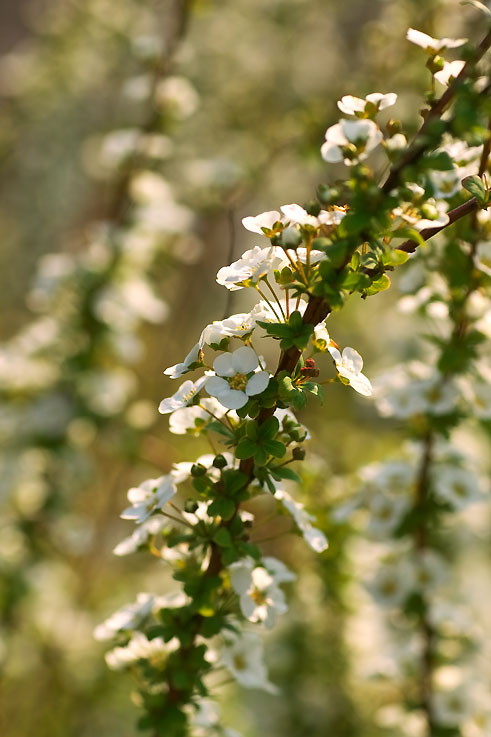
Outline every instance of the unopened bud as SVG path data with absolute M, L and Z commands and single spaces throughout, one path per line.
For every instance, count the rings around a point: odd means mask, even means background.
M 296 460 L 301 461 L 305 459 L 306 453 L 305 449 L 299 446 L 293 448 L 292 453 L 293 459 Z
M 227 461 L 225 457 L 221 454 L 220 454 L 216 456 L 215 457 L 212 465 L 218 469 L 222 469 L 226 467 L 227 465 Z
M 191 476 L 195 478 L 205 475 L 207 470 L 205 466 L 201 464 L 193 464 L 191 468 Z

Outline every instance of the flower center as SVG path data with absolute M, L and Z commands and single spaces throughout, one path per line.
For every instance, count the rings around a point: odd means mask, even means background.
M 230 386 L 233 390 L 244 391 L 247 385 L 248 381 L 247 376 L 241 373 L 237 373 L 231 378 L 229 382 Z
M 187 402 L 191 400 L 193 397 L 195 393 L 195 389 L 191 389 L 186 393 L 182 396 L 183 401 Z
M 259 589 L 255 588 L 251 591 L 250 595 L 251 599 L 259 606 L 263 606 L 267 603 L 267 599 L 263 591 Z
M 235 667 L 238 671 L 242 671 L 246 669 L 246 663 L 245 659 L 242 655 L 238 654 L 236 654 L 233 659 L 233 662 Z

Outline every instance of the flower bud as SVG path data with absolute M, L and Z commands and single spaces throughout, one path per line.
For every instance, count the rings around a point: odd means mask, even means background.
M 191 476 L 195 478 L 205 475 L 207 470 L 205 466 L 201 464 L 193 464 L 191 468 Z
M 194 513 L 198 508 L 198 503 L 194 500 L 190 498 L 185 501 L 184 506 L 184 510 L 189 513 Z
M 316 217 L 320 214 L 321 206 L 319 202 L 314 200 L 312 200 L 305 203 L 304 202 L 303 208 L 311 215 Z
M 323 205 L 332 205 L 338 203 L 341 198 L 341 192 L 339 188 L 335 187 L 331 187 L 325 184 L 321 184 L 318 188 L 318 193 L 319 199 Z
M 293 459 L 301 461 L 305 459 L 306 453 L 305 449 L 299 446 L 298 446 L 294 448 L 293 447 L 292 453 Z
M 281 246 L 285 248 L 295 248 L 302 243 L 302 238 L 299 232 L 296 228 L 292 227 L 287 227 L 282 231 L 281 238 Z
M 216 456 L 215 457 L 212 465 L 216 468 L 221 469 L 225 468 L 227 465 L 227 461 L 225 457 L 221 454 L 220 454 Z

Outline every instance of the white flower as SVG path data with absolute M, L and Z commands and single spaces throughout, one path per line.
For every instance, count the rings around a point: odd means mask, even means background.
M 96 640 L 104 640 L 111 639 L 118 632 L 122 632 L 135 629 L 140 626 L 151 613 L 154 601 L 154 595 L 146 593 L 139 593 L 136 602 L 124 606 L 115 612 L 101 624 L 96 627 L 94 631 L 94 636 Z
M 338 373 L 343 377 L 349 379 L 349 385 L 359 393 L 365 396 L 370 396 L 373 392 L 371 384 L 368 378 L 361 373 L 363 366 L 363 359 L 357 351 L 349 347 L 344 348 L 342 355 L 337 348 L 330 346 L 328 350 L 335 362 Z
M 269 372 L 261 370 L 255 373 L 258 363 L 258 359 L 255 353 L 251 348 L 244 346 L 231 353 L 223 353 L 216 358 L 213 365 L 216 375 L 208 378 L 206 388 L 209 394 L 217 398 L 220 403 L 229 409 L 238 409 L 244 406 L 250 397 L 259 394 L 265 390 L 269 382 Z
M 239 595 L 242 614 L 251 622 L 262 622 L 270 629 L 275 623 L 277 614 L 281 614 L 287 612 L 287 607 L 284 594 L 278 587 L 273 575 L 262 566 L 255 567 L 255 562 L 249 557 L 229 566 L 232 587 Z
M 162 400 L 159 406 L 159 412 L 162 414 L 167 414 L 187 406 L 191 402 L 208 380 L 207 376 L 199 378 L 195 383 L 189 380 L 185 381 L 180 387 L 178 391 L 171 397 Z
M 467 42 L 468 39 L 452 39 L 448 38 L 436 39 L 422 32 L 412 28 L 407 31 L 406 39 L 421 47 L 430 54 L 434 55 L 445 49 L 457 48 Z
M 257 246 L 252 249 L 246 251 L 239 260 L 235 261 L 229 266 L 224 267 L 219 270 L 216 279 L 217 283 L 226 287 L 231 291 L 237 290 L 247 286 L 246 282 L 256 283 L 270 271 L 276 258 L 278 258 L 278 249 L 274 247 L 261 248 Z
M 149 479 L 145 481 L 138 487 L 130 488 L 127 496 L 132 505 L 123 511 L 120 518 L 134 520 L 139 524 L 147 519 L 155 510 L 163 507 L 175 494 L 177 490 L 174 478 L 172 473 L 155 479 Z
M 425 550 L 418 555 L 415 565 L 415 576 L 417 587 L 421 590 L 428 592 L 433 593 L 435 588 L 443 583 L 447 577 L 448 573 L 448 565 L 443 558 L 432 550 Z
M 294 204 L 285 205 L 280 208 L 285 217 L 287 222 L 300 225 L 310 225 L 317 228 L 321 225 L 338 225 L 346 213 L 342 210 L 333 210 L 331 211 L 321 210 L 318 216 L 310 215 L 302 206 Z
M 369 103 L 376 108 L 376 111 L 384 109 L 395 104 L 398 96 L 394 93 L 383 94 L 381 93 L 371 93 L 363 99 L 349 95 L 343 96 L 337 103 L 338 108 L 345 114 L 352 115 L 362 114 L 365 112 L 367 103 Z
M 226 667 L 239 684 L 247 688 L 256 688 L 277 694 L 278 689 L 269 681 L 265 665 L 263 661 L 263 645 L 262 640 L 256 633 L 246 632 L 240 635 L 227 635 L 226 643 L 221 653 L 221 659 Z
M 157 515 L 148 519 L 135 529 L 132 535 L 124 539 L 114 548 L 113 553 L 118 556 L 124 556 L 135 552 L 143 545 L 147 542 L 149 538 L 159 533 L 169 524 L 165 517 Z
M 199 360 L 200 347 L 199 343 L 196 343 L 187 355 L 182 363 L 179 363 L 165 369 L 163 373 L 173 379 L 180 378 L 184 374 L 191 370 L 190 366 Z
M 160 636 L 149 641 L 142 632 L 135 632 L 126 647 L 117 647 L 107 653 L 105 657 L 108 666 L 114 670 L 121 670 L 131 665 L 140 660 L 147 660 L 154 666 L 161 666 L 166 660 L 168 653 L 178 649 L 180 643 L 176 637 L 166 643 Z
M 216 418 L 220 418 L 226 413 L 223 407 L 215 398 L 205 398 L 201 400 L 201 406 L 197 405 L 176 410 L 171 415 L 169 419 L 169 430 L 174 434 L 185 434 L 188 432 L 199 434 L 203 426 L 213 420 L 213 414 Z
M 321 146 L 321 154 L 323 159 L 328 162 L 333 163 L 344 161 L 344 163 L 348 165 L 352 163 L 350 157 L 346 156 L 343 147 L 355 147 L 353 154 L 356 160 L 361 160 L 366 158 L 370 151 L 374 149 L 382 140 L 383 136 L 377 125 L 371 120 L 364 119 L 362 120 L 343 120 L 327 129 L 325 136 L 327 141 Z
M 407 497 L 399 496 L 394 496 L 383 493 L 375 493 L 370 499 L 368 505 L 368 509 L 370 517 L 368 527 L 368 531 L 373 535 L 377 537 L 384 537 L 392 533 L 398 526 L 403 516 L 406 512 L 409 506 L 409 501 Z
M 433 485 L 436 495 L 443 501 L 449 502 L 455 509 L 461 509 L 474 502 L 478 501 L 482 498 L 477 478 L 473 473 L 461 467 L 460 466 L 435 466 L 434 471 Z
M 269 230 L 273 227 L 274 223 L 280 221 L 281 217 L 279 211 L 268 211 L 255 216 L 249 216 L 242 219 L 242 223 L 245 229 L 260 235 L 264 235 L 263 227 Z
M 456 78 L 460 73 L 465 65 L 465 62 L 461 60 L 456 60 L 451 62 L 445 62 L 443 69 L 435 73 L 434 77 L 438 81 L 444 86 L 448 86 L 450 84 L 451 78 Z
M 464 686 L 454 689 L 436 692 L 433 697 L 434 718 L 437 724 L 450 727 L 459 725 L 468 717 L 471 712 L 470 705 L 470 695 Z
M 386 149 L 390 152 L 395 152 L 400 151 L 406 148 L 408 144 L 405 136 L 401 133 L 396 133 L 390 137 L 385 139 L 385 145 Z
M 487 420 L 491 419 L 491 384 L 487 381 L 480 379 L 474 378 L 470 380 L 461 379 L 460 383 L 465 399 L 469 402 L 476 417 Z
M 389 608 L 398 607 L 404 602 L 414 585 L 414 569 L 406 560 L 391 560 L 383 563 L 372 580 L 366 586 L 376 601 L 382 606 Z
M 284 490 L 278 489 L 275 493 L 275 498 L 279 499 L 284 507 L 288 510 L 294 519 L 297 526 L 302 533 L 304 538 L 309 546 L 316 552 L 321 552 L 328 548 L 328 543 L 324 533 L 313 527 L 311 523 L 314 519 L 312 515 L 306 512 L 303 505 L 293 500 L 291 496 Z
M 446 212 L 448 208 L 448 203 L 439 201 L 437 203 L 433 198 L 429 198 L 422 207 L 421 210 L 414 208 L 412 204 L 404 203 L 393 210 L 393 215 L 401 218 L 412 225 L 416 230 L 420 231 L 426 228 L 430 228 L 441 227 L 449 223 L 449 217 Z

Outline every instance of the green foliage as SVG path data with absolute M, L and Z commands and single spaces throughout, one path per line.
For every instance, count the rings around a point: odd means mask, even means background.
M 271 323 L 258 320 L 258 324 L 266 330 L 269 335 L 281 339 L 280 346 L 282 350 L 287 350 L 290 348 L 297 348 L 301 350 L 306 347 L 313 331 L 313 326 L 303 322 L 301 314 L 297 309 L 291 313 L 287 323 Z

